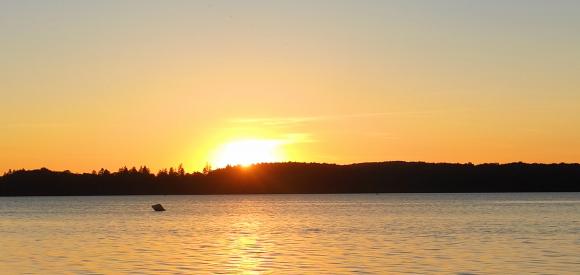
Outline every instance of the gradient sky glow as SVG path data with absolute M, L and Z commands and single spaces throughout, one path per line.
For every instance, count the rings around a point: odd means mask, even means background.
M 219 145 L 241 139 L 261 139 L 282 143 L 288 160 L 344 163 L 389 160 L 414 160 L 454 162 L 580 162 L 580 1 L 165 1 L 15 1 L 0 1 L 0 170 L 46 167 L 57 170 L 88 171 L 102 167 L 116 170 L 119 166 L 147 165 L 155 169 L 183 163 L 189 171 L 200 170 Z

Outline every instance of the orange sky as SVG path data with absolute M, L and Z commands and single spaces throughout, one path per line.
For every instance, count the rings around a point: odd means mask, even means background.
M 190 171 L 200 170 L 207 161 L 213 162 L 223 144 L 244 140 L 260 140 L 277 144 L 283 160 L 345 163 L 390 160 L 412 160 L 456 162 L 580 162 L 580 4 L 575 1 L 486 1 L 481 3 L 454 1 L 417 2 L 413 1 L 327 1 L 225 2 L 149 1 L 45 2 L 11 1 L 0 3 L 0 61 L 0 170 L 46 167 L 53 169 L 79 171 L 146 164 L 154 169 L 182 164 Z

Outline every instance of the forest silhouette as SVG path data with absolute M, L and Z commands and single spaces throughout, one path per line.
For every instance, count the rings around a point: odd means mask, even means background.
M 113 173 L 105 169 L 89 173 L 77 174 L 69 171 L 57 172 L 45 168 L 34 170 L 11 170 L 0 177 L 0 196 L 133 195 L 231 194 L 267 194 L 318 193 L 439 193 L 476 192 L 580 192 L 580 164 L 532 164 L 520 163 L 498 164 L 456 164 L 446 163 L 400 162 L 363 163 L 346 165 L 289 162 L 256 164 L 248 167 L 234 166 L 213 170 L 206 167 L 203 172 L 186 173 L 181 164 L 178 168 L 162 169 L 155 175 L 146 166 L 129 168 L 124 167 Z

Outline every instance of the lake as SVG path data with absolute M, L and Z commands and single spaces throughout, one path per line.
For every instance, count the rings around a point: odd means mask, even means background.
M 58 197 L 0 197 L 0 274 L 242 274 L 452 274 L 580 274 L 580 193 L 535 193 L 531 194 L 392 194 L 171 196 Z M 157 203 L 163 204 L 167 212 L 153 212 L 150 206 Z

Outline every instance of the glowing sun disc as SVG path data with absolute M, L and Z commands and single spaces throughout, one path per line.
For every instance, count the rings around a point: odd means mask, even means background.
M 221 146 L 214 155 L 212 165 L 217 168 L 221 168 L 230 165 L 238 165 L 247 166 L 258 163 L 278 162 L 283 160 L 283 155 L 281 151 L 281 146 L 282 142 L 277 140 L 247 139 L 249 140 L 239 140 L 228 143 Z

